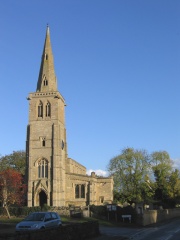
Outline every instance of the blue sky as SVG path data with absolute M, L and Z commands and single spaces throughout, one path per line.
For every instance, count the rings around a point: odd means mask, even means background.
M 26 98 L 30 92 L 34 92 L 36 88 L 47 23 L 49 24 L 57 78 L 59 90 L 66 100 L 66 122 L 68 149 L 68 155 L 89 169 L 106 171 L 110 159 L 119 154 L 124 147 L 133 147 L 139 149 L 145 149 L 150 153 L 154 151 L 166 150 L 177 165 L 180 158 L 180 11 L 180 0 L 50 0 L 41 0 L 21 1 L 8 0 L 0 2 L 0 27 L 1 31 L 0 44 L 1 57 L 0 62 L 1 85 L 0 104 L 1 113 L 0 124 L 0 154 L 5 155 L 15 151 L 25 149 L 26 129 L 28 122 L 28 102 Z

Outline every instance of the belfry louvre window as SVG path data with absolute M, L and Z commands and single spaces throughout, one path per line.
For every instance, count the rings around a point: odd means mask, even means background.
M 43 85 L 46 86 L 48 85 L 48 81 L 45 74 L 43 76 Z M 46 57 L 47 57 L 47 53 L 45 56 L 46 61 L 47 60 Z
M 43 117 L 43 105 L 41 101 L 38 106 L 38 117 Z
M 47 160 L 43 159 L 39 161 L 38 164 L 38 178 L 48 178 L 48 164 Z
M 79 184 L 75 185 L 75 198 L 85 198 L 85 185 L 83 184 Z
M 51 113 L 51 106 L 49 102 L 46 104 L 46 117 L 50 117 Z
M 43 82 L 45 87 L 46 86 L 48 85 L 48 80 L 46 79 L 45 78 Z

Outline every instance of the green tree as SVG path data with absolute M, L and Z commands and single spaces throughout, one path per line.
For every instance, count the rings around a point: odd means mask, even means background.
M 175 188 L 175 183 L 172 181 L 175 181 L 175 177 L 176 173 L 173 174 L 173 162 L 170 158 L 169 154 L 165 151 L 156 151 L 151 154 L 151 158 L 153 165 L 152 164 L 152 169 L 154 174 L 155 182 L 155 189 L 156 187 L 154 199 L 163 205 L 164 204 L 168 205 L 167 204 L 167 203 L 173 200 L 172 197 L 171 191 L 170 180 L 171 178 L 171 183 L 173 183 Z
M 171 198 L 175 199 L 179 199 L 180 197 L 180 173 L 178 169 L 176 169 L 173 171 L 172 172 L 169 178 L 169 190 Z
M 111 176 L 113 176 L 114 182 L 114 190 L 118 196 L 121 196 L 121 202 L 129 202 L 130 204 L 139 202 L 149 198 L 152 194 L 152 190 L 151 187 L 149 188 L 146 182 L 147 180 L 147 175 L 149 178 L 151 168 L 149 156 L 145 150 L 136 150 L 132 148 L 126 148 L 122 150 L 121 154 L 111 159 L 108 166 L 108 170 Z
M 19 151 L 13 151 L 13 153 L 8 155 L 2 156 L 0 158 L 0 167 L 1 171 L 4 170 L 9 169 L 7 168 L 13 169 L 19 172 L 24 175 L 25 174 L 26 162 L 26 155 L 25 151 L 21 150 Z

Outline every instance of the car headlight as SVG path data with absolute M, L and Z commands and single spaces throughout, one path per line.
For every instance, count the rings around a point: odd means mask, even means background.
M 31 228 L 36 229 L 40 228 L 39 227 L 39 225 L 38 224 L 34 224 L 34 226 L 33 224 Z

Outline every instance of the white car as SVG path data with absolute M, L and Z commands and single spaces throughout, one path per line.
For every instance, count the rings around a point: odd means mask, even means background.
M 36 230 L 41 229 L 58 227 L 62 225 L 62 222 L 60 216 L 55 212 L 36 212 L 32 213 L 28 216 L 22 221 L 16 225 L 16 231 L 23 231 Z

